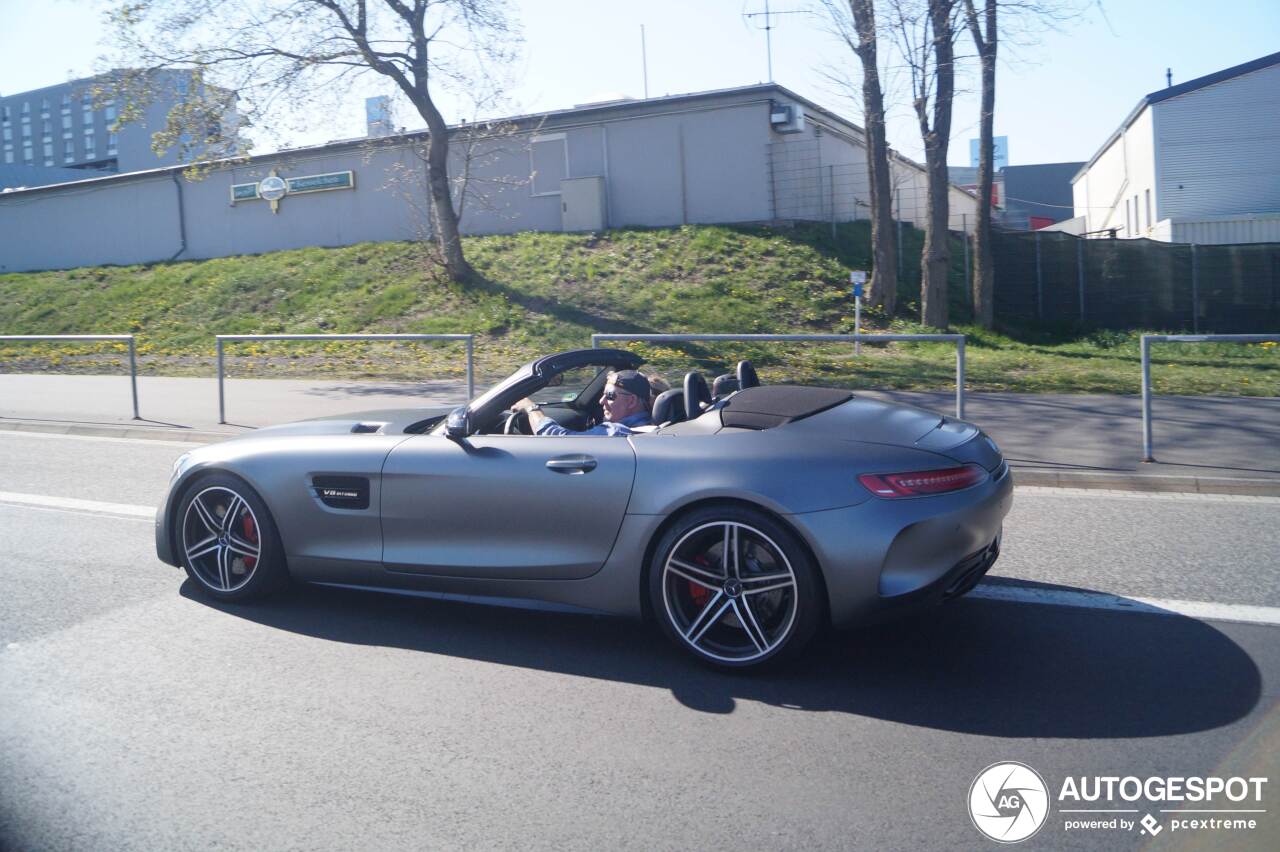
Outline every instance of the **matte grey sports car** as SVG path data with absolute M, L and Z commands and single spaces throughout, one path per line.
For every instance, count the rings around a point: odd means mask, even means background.
M 452 413 L 394 409 L 269 427 L 188 453 L 176 461 L 168 494 L 156 517 L 157 553 L 217 599 L 243 601 L 294 581 L 412 594 L 535 600 L 655 620 L 676 644 L 703 661 L 726 667 L 750 667 L 797 652 L 823 625 L 850 626 L 961 595 L 973 587 L 998 557 L 1003 519 L 1011 507 L 1012 477 L 995 443 L 967 422 L 830 388 L 760 385 L 748 361 L 716 381 L 716 395 L 697 372 L 653 400 L 654 429 L 629 436 L 530 436 L 527 417 L 512 407 L 530 396 L 557 422 L 579 431 L 601 417 L 600 397 L 610 372 L 641 367 L 639 356 L 613 349 L 562 352 L 532 362 Z

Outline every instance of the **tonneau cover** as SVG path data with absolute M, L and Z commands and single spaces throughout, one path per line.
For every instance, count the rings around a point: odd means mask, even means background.
M 813 415 L 848 401 L 853 395 L 849 391 L 819 387 L 773 385 L 753 387 L 743 390 L 730 397 L 721 410 L 722 424 L 727 427 L 737 427 L 760 430 L 772 428 Z

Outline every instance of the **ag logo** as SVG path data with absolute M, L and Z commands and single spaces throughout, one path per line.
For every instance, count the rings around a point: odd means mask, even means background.
M 1018 842 L 1033 836 L 1045 823 L 1049 810 L 1049 797 L 1046 784 L 1037 772 L 1024 764 L 1013 762 L 1000 762 L 987 767 L 975 779 L 970 788 L 968 804 L 971 818 L 976 828 L 990 839 L 1004 843 Z

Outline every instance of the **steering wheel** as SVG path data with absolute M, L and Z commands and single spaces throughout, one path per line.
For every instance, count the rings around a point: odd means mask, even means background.
M 517 434 L 532 435 L 532 429 L 526 412 L 522 410 L 513 410 L 505 420 L 502 432 L 506 435 Z

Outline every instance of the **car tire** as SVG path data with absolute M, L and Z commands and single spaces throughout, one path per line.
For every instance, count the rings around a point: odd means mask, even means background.
M 207 595 L 222 601 L 246 601 L 266 595 L 287 585 L 288 574 L 280 537 L 266 504 L 248 484 L 238 477 L 224 473 L 214 473 L 200 478 L 186 489 L 175 514 L 173 539 L 178 557 L 189 578 Z
M 647 574 L 647 590 L 651 610 L 664 633 L 682 650 L 704 663 L 717 668 L 740 670 L 775 664 L 799 653 L 825 622 L 825 594 L 816 565 L 795 534 L 775 518 L 762 511 L 731 504 L 703 507 L 684 514 L 668 527 L 654 547 Z

